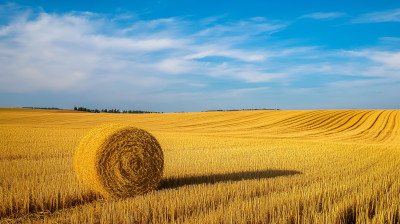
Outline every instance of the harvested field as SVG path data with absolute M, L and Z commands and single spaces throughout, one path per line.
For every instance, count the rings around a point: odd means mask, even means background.
M 302 111 L 244 111 L 156 114 L 140 114 L 72 113 L 60 111 L 2 108 L 0 114 L 0 223 L 16 222 L 63 223 L 308 223 L 400 223 L 400 110 L 324 110 Z M 104 123 L 121 123 L 134 126 L 149 132 L 159 141 L 164 153 L 164 174 L 158 188 L 142 195 L 112 200 L 105 198 L 78 181 L 74 169 L 74 153 L 80 141 L 90 129 Z

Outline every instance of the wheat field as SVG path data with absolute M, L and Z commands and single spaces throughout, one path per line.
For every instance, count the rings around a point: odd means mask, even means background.
M 400 110 L 321 110 L 299 111 L 246 111 L 152 114 L 135 114 L 79 113 L 63 110 L 56 111 L 27 109 L 0 108 L 0 223 L 400 223 Z M 106 200 L 76 180 L 73 163 L 75 150 L 83 136 L 92 128 L 105 123 L 122 123 L 135 126 L 149 132 L 157 138 L 164 152 L 164 175 L 158 188 L 146 194 L 124 199 Z

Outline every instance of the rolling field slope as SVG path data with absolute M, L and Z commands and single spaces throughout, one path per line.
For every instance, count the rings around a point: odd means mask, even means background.
M 158 114 L 102 114 L 26 109 L 0 108 L 0 223 L 26 222 L 39 223 L 400 223 L 400 110 L 324 110 L 302 111 L 242 111 Z M 119 123 L 130 124 L 149 131 L 158 139 L 164 151 L 165 166 L 163 179 L 157 189 L 146 194 L 130 198 L 107 201 L 77 181 L 73 168 L 73 155 L 80 140 L 91 128 L 104 123 Z

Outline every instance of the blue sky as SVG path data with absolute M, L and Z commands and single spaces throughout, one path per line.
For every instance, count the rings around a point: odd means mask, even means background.
M 400 1 L 160 1 L 57 1 L 38 1 L 0 1 L 0 107 L 19 107 L 26 106 L 71 108 L 75 107 L 132 109 L 171 112 L 219 109 L 271 108 L 288 109 L 400 109 Z

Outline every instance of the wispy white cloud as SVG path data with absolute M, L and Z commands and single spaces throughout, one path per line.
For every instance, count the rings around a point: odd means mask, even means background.
M 400 82 L 400 52 L 394 51 L 382 51 L 374 49 L 364 49 L 366 50 L 354 51 L 343 51 L 337 53 L 341 58 L 346 60 L 346 62 L 335 61 L 335 62 L 325 63 L 325 66 L 320 66 L 323 70 L 323 74 L 330 75 L 343 75 L 353 77 L 350 79 L 344 79 L 328 83 L 329 86 L 344 88 L 361 87 L 387 85 Z
M 165 93 L 159 94 L 161 93 L 150 94 L 151 98 L 157 99 L 161 101 L 173 102 L 176 99 L 180 99 L 180 100 L 188 102 L 208 100 L 208 107 L 203 109 L 209 109 L 213 107 L 215 103 L 220 100 L 233 99 L 238 99 L 238 97 L 247 97 L 252 94 L 263 93 L 269 91 L 270 87 L 255 87 L 253 88 L 234 88 L 222 89 L 217 91 L 213 90 L 205 92 L 201 91 L 179 92 L 171 92 Z M 217 108 L 220 109 L 222 108 Z
M 378 38 L 383 41 L 387 41 L 400 42 L 400 38 L 398 37 L 380 37 L 382 38 Z
M 158 35 L 162 34 L 165 35 L 169 34 L 170 35 L 174 32 L 176 32 L 180 30 L 182 25 L 181 20 L 178 19 L 180 18 L 159 18 L 161 19 L 145 20 L 140 20 L 134 21 L 132 25 L 128 27 L 121 30 L 122 33 L 127 34 L 132 34 L 139 35 L 137 34 L 146 35 Z
M 119 21 L 129 21 L 133 19 L 137 19 L 137 14 L 130 12 L 122 12 L 124 13 L 120 13 L 114 16 L 111 20 L 112 22 Z
M 370 49 L 359 51 L 346 51 L 351 56 L 363 58 L 369 61 L 368 66 L 366 62 L 359 65 L 361 67 L 357 73 L 355 70 L 355 73 L 361 76 L 386 78 L 392 81 L 400 81 L 400 52 L 396 51 L 391 52 L 389 51 L 382 51 Z
M 389 10 L 380 12 L 376 12 L 364 14 L 358 17 L 353 20 L 354 23 L 370 23 L 389 22 L 400 22 L 400 9 L 392 9 L 394 10 Z
M 185 40 L 165 38 L 137 39 L 121 37 L 116 38 L 114 37 L 109 37 L 101 35 L 94 35 L 87 39 L 90 43 L 92 45 L 98 49 L 105 49 L 119 51 L 143 51 L 152 52 L 161 50 L 177 48 L 181 48 L 185 47 Z
M 193 54 L 189 54 L 184 57 L 186 59 L 202 59 L 207 57 L 214 56 L 224 57 L 236 59 L 243 61 L 250 62 L 263 61 L 269 56 L 268 54 L 264 52 L 250 51 L 245 51 L 237 49 L 231 49 L 224 47 L 215 46 L 209 45 L 205 45 L 207 46 L 202 46 L 198 49 Z
M 11 91 L 22 92 L 38 90 L 66 91 L 86 88 L 91 85 L 95 85 L 102 80 L 112 80 L 117 81 L 122 75 L 127 79 L 134 77 L 140 82 L 147 79 L 145 71 L 150 67 L 146 63 L 138 64 L 139 58 L 146 53 L 175 48 L 184 45 L 184 41 L 165 38 L 151 38 L 145 39 L 109 36 L 99 33 L 97 29 L 101 21 L 93 20 L 88 14 L 79 16 L 71 14 L 57 15 L 42 13 L 32 21 L 24 18 L 11 23 L 7 26 L 0 28 L 3 39 L 0 43 L 0 65 L 3 69 L 0 73 L 1 84 L 0 89 L 4 91 Z
M 333 19 L 345 16 L 346 15 L 345 13 L 337 12 L 317 12 L 315 13 L 309 14 L 301 16 L 301 18 L 308 18 L 320 20 Z
M 157 68 L 162 72 L 169 74 L 184 74 L 193 73 L 198 69 L 199 65 L 199 63 L 193 61 L 187 60 L 180 58 L 166 58 L 156 65 L 154 66 Z
M 253 88 L 246 88 L 234 89 L 230 89 L 224 92 L 224 96 L 227 97 L 234 97 L 241 96 L 247 94 L 258 92 L 264 92 L 270 88 L 268 87 L 257 87 Z
M 244 82 L 251 83 L 268 82 L 285 78 L 287 75 L 283 73 L 279 73 L 265 72 L 261 71 L 264 69 L 251 65 L 237 65 L 225 62 L 216 66 L 207 68 L 206 72 L 212 77 L 216 77 L 232 79 L 232 78 L 244 81 Z
M 329 83 L 329 87 L 330 86 L 337 88 L 351 88 L 358 87 L 375 86 L 373 85 L 388 83 L 388 80 L 376 79 L 363 79 L 359 80 L 349 80 L 337 81 Z
M 237 22 L 233 22 L 224 24 L 220 24 L 201 30 L 196 34 L 200 36 L 215 37 L 220 37 L 225 35 L 248 36 L 263 34 L 270 34 L 281 31 L 286 28 L 287 24 L 283 23 L 278 23 L 273 21 L 269 21 L 263 17 L 256 17 L 248 20 L 244 20 Z
M 10 21 L 7 25 L 0 27 L 0 34 L 3 38 L 0 44 L 0 81 L 0 91 L 25 92 L 40 90 L 63 91 L 73 91 L 81 89 L 115 83 L 123 83 L 133 85 L 142 89 L 153 85 L 158 87 L 171 85 L 179 83 L 186 79 L 188 83 L 193 83 L 186 75 L 195 75 L 215 77 L 221 77 L 249 82 L 267 82 L 274 79 L 279 75 L 267 71 L 267 67 L 249 66 L 253 63 L 261 63 L 266 61 L 269 56 L 267 52 L 262 50 L 257 51 L 236 47 L 236 44 L 245 41 L 247 36 L 276 32 L 285 27 L 275 22 L 269 23 L 265 18 L 253 18 L 246 21 L 205 27 L 186 30 L 186 22 L 176 18 L 168 18 L 145 21 L 137 20 L 129 27 L 103 32 L 103 28 L 108 26 L 110 22 L 100 14 L 74 12 L 60 15 L 42 12 L 36 15 L 29 14 Z M 209 42 L 210 35 L 219 36 L 218 40 Z M 220 57 L 219 61 L 209 60 L 209 57 Z M 229 64 L 229 60 L 236 60 L 236 64 Z M 125 16 L 117 19 L 130 19 Z M 250 32 L 243 33 L 248 27 Z M 227 36 L 221 35 L 226 32 L 230 34 Z M 205 85 L 197 85 L 198 89 Z M 168 76 L 170 74 L 179 76 Z

